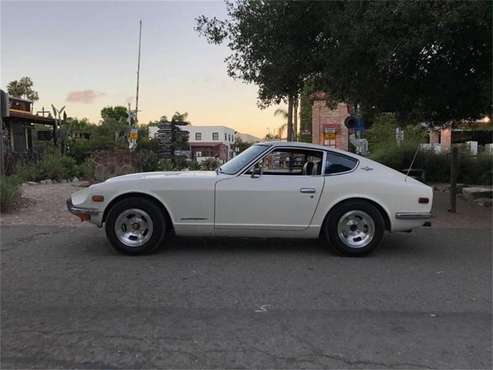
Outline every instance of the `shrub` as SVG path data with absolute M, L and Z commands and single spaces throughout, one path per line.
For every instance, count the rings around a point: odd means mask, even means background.
M 493 156 L 485 154 L 480 155 L 476 157 L 461 153 L 459 159 L 458 182 L 466 184 L 491 185 L 493 177 Z M 425 169 L 426 182 L 450 182 L 450 154 L 438 154 L 428 151 L 419 151 L 413 166 L 414 169 Z M 386 148 L 382 148 L 372 154 L 371 158 L 385 165 L 400 171 L 409 167 L 417 147 L 408 145 L 398 146 L 394 145 Z
M 144 149 L 141 150 L 137 152 L 137 158 L 139 169 L 145 172 L 150 171 L 156 171 L 160 170 L 159 159 L 159 158 L 155 151 Z
M 220 162 L 217 159 L 213 158 L 208 158 L 206 159 L 200 163 L 201 168 L 204 170 L 206 170 L 211 171 L 216 169 L 220 166 Z
M 161 159 L 160 161 L 159 159 L 158 166 L 160 171 L 175 171 L 179 170 L 173 161 L 169 159 Z
M 0 212 L 7 212 L 13 209 L 17 203 L 20 198 L 21 194 L 21 190 L 20 186 L 22 181 L 21 179 L 15 176 L 2 176 L 0 179 Z
M 94 170 L 94 164 L 87 160 L 79 165 L 73 157 L 63 156 L 56 152 L 52 152 L 47 154 L 46 154 L 44 158 L 35 164 L 30 163 L 19 166 L 16 170 L 16 175 L 24 181 L 38 181 L 46 179 L 58 180 L 69 179 L 76 177 L 93 178 Z
M 199 163 L 195 160 L 191 160 L 188 164 L 188 169 L 194 171 L 201 170 L 201 167 Z
M 92 160 L 86 159 L 83 163 L 78 166 L 78 177 L 89 180 L 91 180 L 95 178 L 95 164 Z

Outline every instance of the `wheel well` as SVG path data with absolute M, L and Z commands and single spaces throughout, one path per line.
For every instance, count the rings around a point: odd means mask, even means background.
M 328 212 L 327 213 L 324 219 L 324 225 L 329 215 L 334 208 L 340 205 L 345 203 L 345 202 L 358 200 L 359 201 L 363 201 L 373 205 L 381 214 L 384 220 L 385 224 L 385 229 L 390 232 L 391 228 L 390 218 L 388 214 L 381 205 L 374 201 L 366 198 L 350 198 L 341 201 L 332 206 Z
M 157 205 L 162 211 L 166 219 L 167 224 L 170 228 L 170 231 L 174 229 L 173 223 L 170 216 L 168 211 L 164 205 L 156 198 L 148 194 L 135 192 L 127 193 L 118 196 L 111 201 L 106 207 L 103 214 L 102 222 L 106 222 L 105 221 L 111 207 L 118 202 L 124 199 L 132 197 L 138 197 L 147 199 L 151 201 Z

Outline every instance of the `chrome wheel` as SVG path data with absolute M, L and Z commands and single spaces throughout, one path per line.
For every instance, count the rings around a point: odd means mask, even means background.
M 114 225 L 114 231 L 119 241 L 126 246 L 131 247 L 139 247 L 143 245 L 151 238 L 153 230 L 153 223 L 151 218 L 148 213 L 140 209 L 132 208 L 133 209 L 128 209 L 119 214 Z
M 375 224 L 373 218 L 364 211 L 357 210 L 353 210 L 344 214 L 339 220 L 337 226 L 337 232 L 340 239 L 345 245 L 351 248 L 362 248 L 370 244 L 374 237 L 375 233 Z

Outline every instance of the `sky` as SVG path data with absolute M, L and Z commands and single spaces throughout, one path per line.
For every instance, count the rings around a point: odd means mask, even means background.
M 224 1 L 134 1 L 130 2 L 110 1 L 0 1 L 1 34 L 1 71 L 0 85 L 4 90 L 8 82 L 27 75 L 31 77 L 40 97 L 34 109 L 48 108 L 53 104 L 59 108 L 65 104 L 68 116 L 88 119 L 95 123 L 99 121 L 101 109 L 106 106 L 135 104 L 135 98 L 139 18 L 143 21 L 139 106 L 139 123 L 146 123 L 165 115 L 169 117 L 176 111 L 189 113 L 189 119 L 193 125 L 222 125 L 260 137 L 282 125 L 282 118 L 274 116 L 275 106 L 262 110 L 257 107 L 257 87 L 228 77 L 224 60 L 230 53 L 226 46 L 211 45 L 194 30 L 195 18 L 201 15 L 226 17 Z

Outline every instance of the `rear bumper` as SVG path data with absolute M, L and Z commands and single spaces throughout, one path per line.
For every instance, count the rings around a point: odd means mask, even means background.
M 432 214 L 429 212 L 398 212 L 395 214 L 395 218 L 401 220 L 426 220 L 432 218 Z

